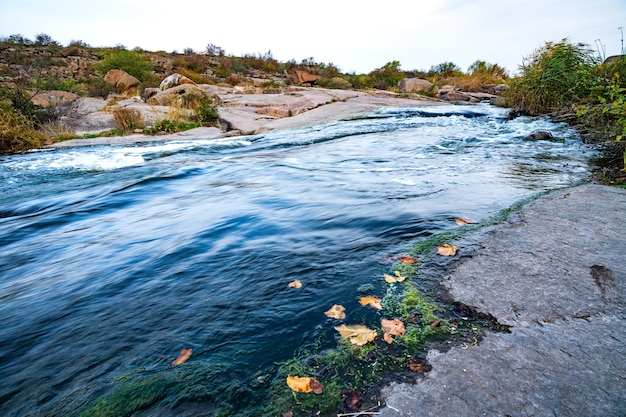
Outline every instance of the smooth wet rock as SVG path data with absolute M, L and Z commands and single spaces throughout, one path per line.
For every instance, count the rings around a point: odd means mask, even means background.
M 454 348 L 445 353 L 431 351 L 427 356 L 433 370 L 415 385 L 393 384 L 383 390 L 387 405 L 382 411 L 382 416 L 561 416 L 626 416 L 626 265 L 623 261 L 626 245 L 626 190 L 590 184 L 554 192 L 528 205 L 501 225 L 481 232 L 482 242 L 475 251 L 466 250 L 466 259 L 454 265 L 442 282 L 453 299 L 493 316 L 501 323 L 511 326 L 511 333 L 490 333 L 476 346 Z M 465 240 L 455 242 L 463 249 Z
M 537 141 L 546 140 L 551 141 L 555 140 L 555 139 L 551 132 L 545 131 L 538 131 L 530 134 L 524 138 L 524 140 L 531 141 Z

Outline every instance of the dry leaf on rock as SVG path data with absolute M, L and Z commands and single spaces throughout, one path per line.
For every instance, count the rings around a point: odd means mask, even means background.
M 390 336 L 398 336 L 402 337 L 405 333 L 405 327 L 403 322 L 397 318 L 392 319 L 394 320 L 382 319 L 381 321 L 381 325 L 385 333 L 383 337 L 385 341 L 389 344 L 393 343 L 393 338 Z
M 379 297 L 371 296 L 366 296 L 359 299 L 359 303 L 364 306 L 367 305 L 379 310 L 382 310 L 381 300 Z
M 475 222 L 471 220 L 466 218 L 456 218 L 455 221 L 458 225 L 463 225 L 472 224 Z
M 437 253 L 438 255 L 447 256 L 454 256 L 459 248 L 458 246 L 450 245 L 452 244 L 445 243 L 437 248 Z
M 426 363 L 423 363 L 419 361 L 415 361 L 411 359 L 409 359 L 409 366 L 408 366 L 410 371 L 420 373 L 428 372 L 432 370 L 432 366 Z
M 359 395 L 356 391 L 347 389 L 342 389 L 341 395 L 342 401 L 347 410 L 352 411 L 358 411 L 361 406 L 361 399 Z
M 320 395 L 323 391 L 323 385 L 313 378 L 309 377 L 288 376 L 286 380 L 287 384 L 292 391 L 297 392 L 306 393 L 313 392 Z
M 362 346 L 372 341 L 376 338 L 377 334 L 376 330 L 370 329 L 363 325 L 352 325 L 346 326 L 345 324 L 335 328 L 340 334 L 342 338 L 346 338 L 353 344 L 358 346 Z
M 418 262 L 418 259 L 410 256 L 410 255 L 403 254 L 399 256 L 400 261 L 407 264 L 413 264 Z
M 341 305 L 334 304 L 328 311 L 324 312 L 326 316 L 336 319 L 344 319 L 346 318 L 345 309 L 346 308 Z
M 302 286 L 302 282 L 296 279 L 288 284 L 288 287 L 293 288 L 301 288 Z
M 171 365 L 178 365 L 184 362 L 189 359 L 192 353 L 192 349 L 189 349 L 183 348 L 180 353 L 179 357 L 171 363 L 173 364 Z

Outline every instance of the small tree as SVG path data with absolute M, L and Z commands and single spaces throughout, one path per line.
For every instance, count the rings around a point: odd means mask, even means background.
M 205 49 L 207 55 L 216 56 L 224 56 L 225 54 L 225 50 L 220 47 L 213 44 L 207 44 L 206 49 L 206 51 Z
M 26 38 L 20 34 L 12 34 L 7 38 L 7 42 L 10 43 L 18 45 L 32 45 L 33 43 L 30 39 Z
M 440 64 L 432 66 L 429 72 L 433 75 L 438 76 L 445 77 L 443 78 L 463 75 L 461 69 L 457 65 L 452 62 L 445 62 Z
M 43 46 L 47 46 L 58 45 L 58 43 L 52 39 L 53 38 L 49 35 L 44 33 L 41 33 L 36 35 L 35 40 L 35 45 Z
M 387 63 L 382 67 L 370 72 L 369 77 L 375 87 L 381 89 L 395 88 L 401 80 L 405 77 L 405 73 L 399 69 L 401 65 L 399 61 L 395 60 Z
M 508 76 L 506 69 L 502 68 L 497 64 L 493 64 L 485 62 L 486 61 L 477 60 L 469 66 L 468 71 L 469 75 L 483 75 L 490 76 L 503 79 L 506 79 Z

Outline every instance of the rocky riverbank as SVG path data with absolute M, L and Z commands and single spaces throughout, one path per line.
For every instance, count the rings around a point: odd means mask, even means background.
M 503 224 L 455 243 L 465 250 L 460 259 L 448 267 L 441 284 L 453 299 L 493 316 L 501 323 L 511 326 L 510 333 L 488 333 L 478 345 L 453 348 L 449 352 L 430 351 L 427 358 L 433 369 L 414 385 L 394 383 L 383 390 L 387 405 L 379 414 L 385 417 L 408 416 L 619 416 L 626 415 L 626 283 L 626 267 L 623 262 L 626 234 L 623 208 L 626 204 L 626 190 L 591 184 L 554 192 L 528 205 Z
M 215 138 L 255 134 L 270 130 L 295 128 L 318 125 L 335 120 L 357 116 L 382 107 L 412 107 L 430 105 L 451 104 L 416 94 L 398 94 L 386 92 L 366 92 L 305 87 L 291 87 L 286 90 L 269 94 L 247 94 L 234 88 L 204 85 L 200 87 L 218 103 L 219 127 L 203 127 L 169 135 L 155 136 L 138 134 L 120 137 L 106 137 L 90 139 L 77 139 L 60 142 L 50 145 L 55 147 L 165 140 L 178 140 L 186 138 Z M 137 111 L 147 123 L 166 118 L 174 111 L 172 106 L 151 105 L 139 97 L 134 97 L 110 103 L 103 99 L 91 98 L 76 98 L 69 105 L 71 110 L 63 121 L 78 134 L 101 132 L 116 127 L 114 116 L 115 110 L 124 109 Z

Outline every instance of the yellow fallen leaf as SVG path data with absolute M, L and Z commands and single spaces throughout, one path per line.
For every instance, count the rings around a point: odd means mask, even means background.
M 456 218 L 455 221 L 458 225 L 463 225 L 472 224 L 475 222 L 471 220 L 466 218 Z
M 417 263 L 418 261 L 418 259 L 405 254 L 399 256 L 400 261 L 404 262 L 402 263 L 410 264 Z
M 371 296 L 366 296 L 359 299 L 359 303 L 364 306 L 367 305 L 379 310 L 382 310 L 381 300 L 379 297 Z
M 390 344 L 393 342 L 393 338 L 390 336 L 397 336 L 402 337 L 405 333 L 405 327 L 403 322 L 397 318 L 392 319 L 394 320 L 381 319 L 381 325 L 385 333 L 383 337 L 386 342 Z
M 397 282 L 403 282 L 407 278 L 406 276 L 402 276 L 400 272 L 397 269 L 395 272 Z
M 447 243 L 445 243 L 437 248 L 437 253 L 438 255 L 447 256 L 454 256 L 459 248 L 458 246 L 451 245 Z
M 408 278 L 406 276 L 402 276 L 400 272 L 397 270 L 394 272 L 396 276 L 394 277 L 390 275 L 386 274 L 384 274 L 384 278 L 387 283 L 391 283 L 402 282 Z
M 393 283 L 397 282 L 397 279 L 394 277 L 387 274 L 384 274 L 384 278 L 387 283 Z
M 292 391 L 297 392 L 306 393 L 313 392 L 319 395 L 323 392 L 323 385 L 313 378 L 309 377 L 287 376 L 286 382 L 289 387 Z
M 300 288 L 302 287 L 302 283 L 298 280 L 296 279 L 288 284 L 288 287 L 293 288 Z
M 324 312 L 326 316 L 337 319 L 344 319 L 346 318 L 345 309 L 346 308 L 341 305 L 334 304 L 328 311 Z
M 173 364 L 171 365 L 178 365 L 184 362 L 189 359 L 192 353 L 192 349 L 189 349 L 183 348 L 180 353 L 179 357 L 171 363 Z
M 353 344 L 358 346 L 362 346 L 372 341 L 376 338 L 377 334 L 376 330 L 370 329 L 363 325 L 352 325 L 346 326 L 345 324 L 335 328 L 340 334 L 342 338 L 346 338 Z

